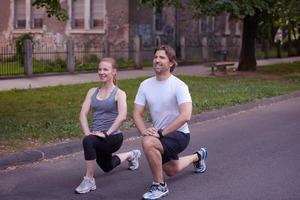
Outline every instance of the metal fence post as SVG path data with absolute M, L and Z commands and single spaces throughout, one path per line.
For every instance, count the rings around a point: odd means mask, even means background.
M 109 43 L 107 39 L 105 39 L 103 43 L 104 51 L 103 55 L 105 56 L 103 57 L 109 57 L 110 55 L 110 47 Z
M 26 39 L 23 44 L 24 44 L 24 74 L 29 77 L 32 76 L 33 72 L 32 65 L 32 56 L 33 52 L 32 45 L 32 41 L 28 39 Z
M 141 69 L 143 68 L 142 51 L 142 40 L 140 36 L 138 35 L 137 34 L 134 38 L 134 46 L 135 50 L 134 55 L 134 60 L 135 68 L 137 69 Z
M 70 73 L 74 73 L 75 69 L 75 59 L 74 46 L 74 42 L 72 40 L 68 40 L 67 45 L 67 71 Z
M 208 42 L 207 37 L 203 37 L 201 41 L 202 51 L 202 57 L 204 61 L 207 61 L 208 59 Z
M 227 61 L 227 52 L 228 54 L 227 49 L 227 41 L 226 37 L 222 37 L 221 40 L 221 60 L 223 61 Z
M 185 38 L 186 37 L 182 36 L 180 38 L 180 57 L 182 61 L 185 61 L 186 59 L 186 49 Z

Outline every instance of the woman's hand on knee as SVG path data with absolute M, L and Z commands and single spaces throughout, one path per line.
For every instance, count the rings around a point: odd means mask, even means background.
M 106 136 L 103 132 L 97 131 L 93 131 L 89 134 L 92 135 L 94 135 L 101 138 L 106 138 Z

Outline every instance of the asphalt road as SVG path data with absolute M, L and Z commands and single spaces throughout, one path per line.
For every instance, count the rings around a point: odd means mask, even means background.
M 300 108 L 300 97 L 299 97 L 265 106 L 258 107 L 248 111 L 196 124 L 190 125 L 192 133 L 190 145 L 181 155 L 186 155 L 195 151 L 200 147 L 206 146 L 209 150 L 208 159 L 208 170 L 203 174 L 194 174 L 192 165 L 185 169 L 182 173 L 175 177 L 166 179 L 169 186 L 170 195 L 162 199 L 177 200 L 185 199 L 190 200 L 290 200 L 300 200 L 300 194 Z M 82 152 L 71 155 L 44 161 L 19 167 L 15 169 L 0 172 L 0 200 L 28 199 L 33 200 L 37 199 L 48 200 L 61 199 L 65 200 L 74 199 L 132 200 L 141 199 L 142 194 L 147 190 L 152 180 L 144 155 L 141 160 L 141 167 L 136 171 L 127 171 L 125 162 L 107 175 L 97 168 L 96 174 L 97 190 L 83 195 L 74 194 L 74 189 L 80 182 L 85 171 Z M 126 140 L 120 152 L 135 148 L 141 148 L 139 138 Z

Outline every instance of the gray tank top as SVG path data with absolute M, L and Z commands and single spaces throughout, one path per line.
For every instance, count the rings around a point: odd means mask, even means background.
M 118 89 L 119 88 L 115 87 L 108 98 L 101 100 L 97 99 L 97 95 L 99 91 L 98 87 L 91 98 L 91 106 L 93 115 L 92 126 L 92 131 L 96 131 L 107 132 L 115 120 L 118 114 L 117 100 L 116 102 L 115 97 Z M 122 131 L 118 130 L 111 134 L 116 134 L 121 132 Z

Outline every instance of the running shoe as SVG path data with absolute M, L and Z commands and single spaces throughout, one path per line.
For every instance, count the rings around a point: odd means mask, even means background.
M 128 169 L 130 170 L 134 170 L 138 169 L 139 165 L 139 159 L 141 155 L 141 154 L 140 150 L 133 150 L 131 151 L 131 155 L 128 159 Z
M 79 194 L 87 193 L 91 191 L 96 189 L 96 185 L 95 180 L 96 179 L 92 178 L 85 176 L 80 184 L 75 190 L 76 193 L 81 193 Z
M 159 183 L 155 182 L 154 181 L 150 187 L 149 191 L 144 194 L 143 197 L 144 200 L 155 200 L 160 199 L 160 198 L 168 195 L 169 191 L 166 183 L 165 182 L 165 186 L 163 186 Z
M 200 150 L 196 152 L 199 158 L 199 160 L 193 163 L 194 165 L 195 173 L 201 173 L 205 172 L 207 167 L 206 165 L 208 153 L 207 148 L 201 148 Z

